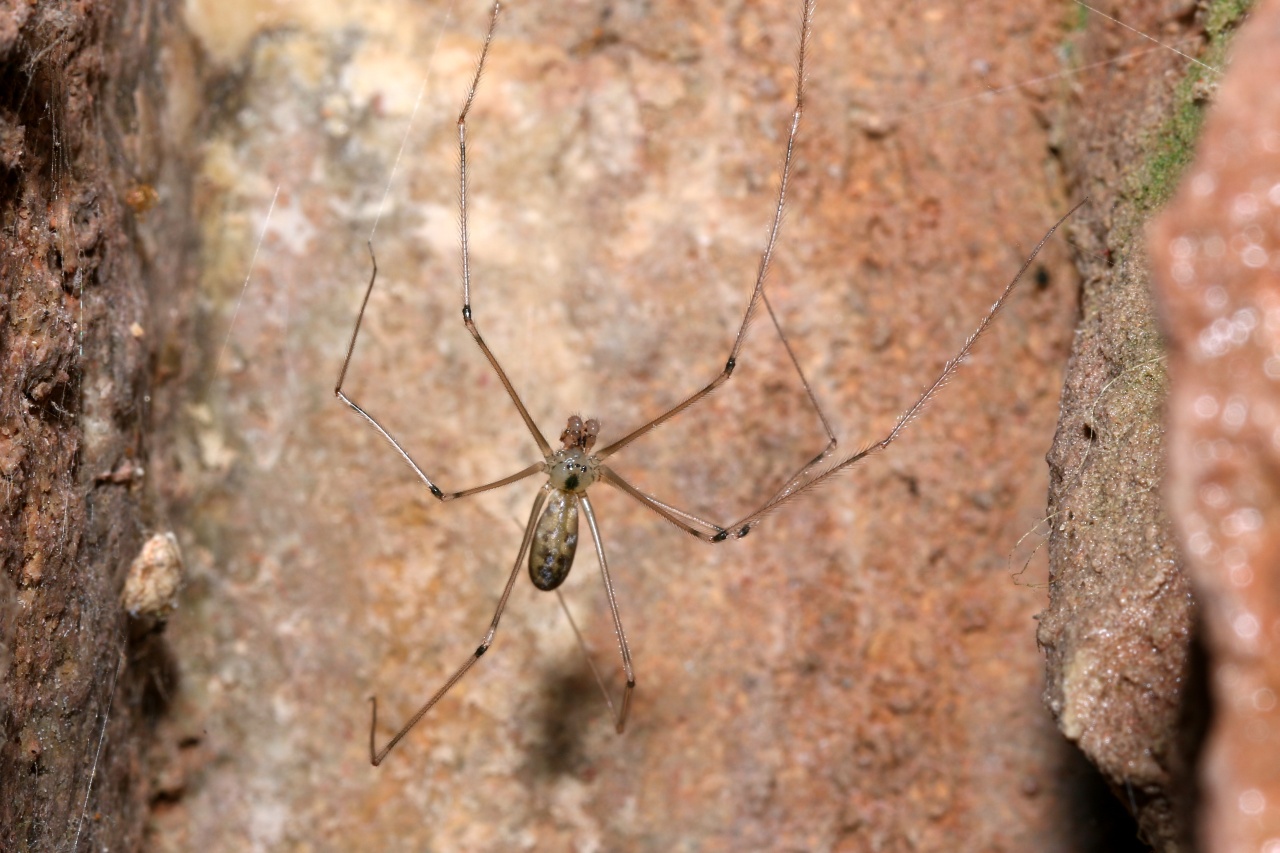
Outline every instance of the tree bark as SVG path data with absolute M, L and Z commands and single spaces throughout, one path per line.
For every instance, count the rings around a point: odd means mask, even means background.
M 0 674 L 0 850 L 136 849 L 142 842 L 148 802 L 145 731 L 164 706 L 172 671 L 154 618 L 129 619 L 119 601 L 127 570 L 156 523 L 146 480 L 156 343 L 177 314 L 160 311 L 180 289 L 189 242 L 183 239 L 188 194 L 168 141 L 182 137 L 181 126 L 162 127 L 165 69 L 158 49 L 173 20 L 167 3 L 128 0 L 114 4 L 0 2 L 0 371 Z

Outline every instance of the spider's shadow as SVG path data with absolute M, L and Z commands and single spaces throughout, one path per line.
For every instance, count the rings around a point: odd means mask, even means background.
M 569 776 L 590 776 L 592 765 L 586 742 L 592 727 L 609 723 L 607 708 L 588 667 L 579 654 L 576 660 L 568 656 L 556 666 L 545 671 L 540 690 L 540 698 L 530 713 L 540 735 L 531 746 L 524 768 L 525 773 L 542 779 Z

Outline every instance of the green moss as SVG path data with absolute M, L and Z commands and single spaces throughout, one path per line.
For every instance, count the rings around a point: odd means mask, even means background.
M 1205 27 L 1210 43 L 1199 62 L 1189 63 L 1187 72 L 1175 91 L 1175 100 L 1169 116 L 1152 137 L 1148 146 L 1149 153 L 1143 167 L 1135 171 L 1127 193 L 1132 200 L 1136 213 L 1143 218 L 1168 201 L 1194 155 L 1194 147 L 1201 129 L 1206 104 L 1200 92 L 1204 84 L 1216 84 L 1231 36 L 1252 4 L 1252 0 L 1216 0 L 1206 9 Z
M 1073 22 L 1069 28 L 1071 32 L 1078 33 L 1084 32 L 1087 28 L 1090 12 L 1088 8 L 1077 3 L 1074 5 L 1075 13 Z
M 1153 137 L 1145 164 L 1133 174 L 1128 192 L 1136 212 L 1143 218 L 1165 203 L 1171 196 L 1186 168 L 1193 159 L 1195 142 L 1199 135 L 1203 119 L 1203 107 L 1191 98 L 1192 85 L 1187 82 L 1193 78 L 1199 79 L 1199 74 L 1189 74 L 1179 87 L 1176 103 L 1171 113 Z
M 1087 8 L 1077 3 L 1073 3 L 1065 16 L 1065 34 L 1058 46 L 1057 52 L 1063 67 L 1070 68 L 1075 67 L 1077 63 L 1077 37 L 1087 29 L 1090 13 Z
M 1235 29 L 1252 6 L 1252 0 L 1219 0 L 1211 4 L 1207 11 L 1205 23 L 1205 29 L 1213 46 L 1221 41 L 1221 37 Z

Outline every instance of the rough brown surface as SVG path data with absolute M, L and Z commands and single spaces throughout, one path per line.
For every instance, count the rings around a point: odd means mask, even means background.
M 1192 649 L 1195 609 L 1188 578 L 1163 501 L 1165 360 L 1149 287 L 1149 267 L 1142 240 L 1144 223 L 1161 201 L 1159 184 L 1177 180 L 1179 155 L 1170 151 L 1191 141 L 1177 138 L 1171 115 L 1203 108 L 1179 99 L 1179 85 L 1189 90 L 1188 75 L 1203 69 L 1171 50 L 1152 50 L 1073 81 L 1060 143 L 1068 179 L 1092 200 L 1071 225 L 1083 277 L 1080 322 L 1067 371 L 1057 434 L 1050 454 L 1050 601 L 1036 635 L 1047 655 L 1046 698 L 1064 734 L 1081 748 L 1138 818 L 1144 839 L 1159 850 L 1191 850 L 1194 833 L 1194 762 L 1207 711 Z M 1193 57 L 1205 53 L 1204 9 L 1148 5 L 1101 9 Z M 1098 14 L 1090 14 L 1086 26 L 1072 41 L 1074 62 L 1085 69 L 1123 51 L 1127 31 Z
M 953 850 L 1117 850 L 1073 757 L 1044 712 L 1032 617 L 1043 605 L 1043 566 L 1011 581 L 1010 550 L 1043 515 L 1044 467 L 1071 332 L 1075 287 L 1064 241 L 1051 241 L 1021 293 L 960 375 L 890 453 L 772 517 L 745 541 L 710 548 L 606 490 L 594 491 L 640 682 L 628 732 L 616 737 L 557 604 L 520 581 L 491 652 L 378 770 L 367 766 L 367 695 L 378 693 L 385 737 L 469 654 L 482 635 L 514 554 L 534 483 L 441 507 L 381 439 L 332 398 L 332 387 L 368 269 L 363 243 L 378 213 L 379 280 L 348 386 L 388 426 L 447 489 L 479 484 L 533 462 L 535 449 L 459 321 L 454 118 L 478 49 L 486 3 L 464 3 L 441 35 L 438 7 L 389 3 L 276 6 L 193 4 L 187 10 L 224 95 L 201 170 L 209 393 L 191 407 L 191 437 L 162 475 L 191 501 L 182 540 L 192 578 L 172 627 L 185 671 L 173 721 L 161 733 L 176 753 L 153 824 L 155 849 Z M 571 411 L 601 418 L 606 442 L 708 380 L 722 365 L 764 241 L 788 112 L 799 3 L 510 4 L 472 121 L 474 306 L 478 323 L 545 432 L 557 432 Z M 771 288 L 806 369 L 848 448 L 880 435 L 961 342 L 1049 225 L 1067 209 L 1046 144 L 1050 87 L 999 88 L 1056 72 L 1063 11 L 1053 4 L 821 6 L 793 196 Z M 705 406 L 618 457 L 619 468 L 643 487 L 698 513 L 736 518 L 823 443 L 779 345 L 759 323 L 737 376 Z M 617 688 L 614 644 L 593 561 L 582 555 L 566 594 Z M 385 207 L 379 201 L 426 69 L 426 91 Z M 232 320 L 246 271 L 251 284 Z
M 1172 206 L 1159 220 L 1151 239 L 1161 308 L 1169 341 L 1170 400 L 1168 497 L 1188 558 L 1203 617 L 1214 712 L 1200 776 L 1205 794 L 1201 837 L 1205 849 L 1225 853 L 1280 850 L 1280 607 L 1280 319 L 1280 94 L 1273 82 L 1280 78 L 1280 2 L 1261 2 L 1238 40 L 1231 70 L 1219 89 L 1196 159 Z
M 0 2 L 0 444 L 0 832 L 0 850 L 134 849 L 141 845 L 147 808 L 145 733 L 162 703 L 164 643 L 131 627 L 119 602 L 124 576 L 154 520 L 143 506 L 152 345 L 165 325 L 146 286 L 156 277 L 174 284 L 182 258 L 181 223 L 187 219 L 178 183 L 170 184 L 164 139 L 178 137 L 180 128 L 159 128 L 161 98 L 156 56 L 166 25 L 162 8 L 147 2 L 106 4 Z M 129 199 L 155 192 L 154 185 L 172 191 L 151 216 L 165 242 L 149 244 Z

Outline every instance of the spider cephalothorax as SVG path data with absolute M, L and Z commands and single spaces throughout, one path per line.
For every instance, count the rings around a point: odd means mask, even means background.
M 548 482 L 544 489 L 546 501 L 536 525 L 530 546 L 528 567 L 531 580 L 538 589 L 549 591 L 561 585 L 571 569 L 578 541 L 578 516 L 579 498 L 599 477 L 599 460 L 588 452 L 594 446 L 600 425 L 594 418 L 586 421 L 575 415 L 570 417 L 560 439 L 565 446 L 548 457 L 546 464 Z
M 561 437 L 564 447 L 550 455 L 546 461 L 546 470 L 551 488 L 564 492 L 578 494 L 585 492 L 598 478 L 599 460 L 589 452 L 594 445 L 599 431 L 599 423 L 594 419 L 584 422 L 577 415 L 569 417 L 568 424 Z

